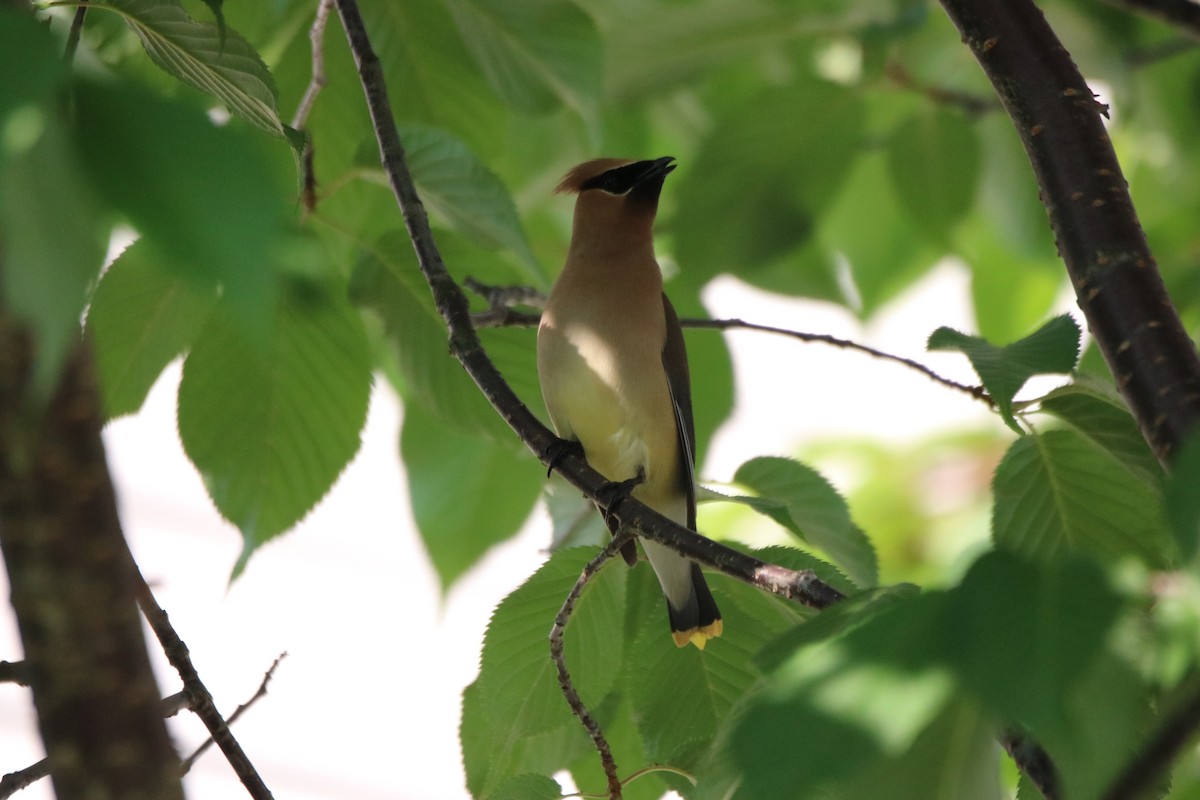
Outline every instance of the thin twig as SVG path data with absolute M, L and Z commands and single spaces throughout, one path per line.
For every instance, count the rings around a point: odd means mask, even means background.
M 490 308 L 509 308 L 515 305 L 522 305 L 539 309 L 544 308 L 547 297 L 543 292 L 533 287 L 516 285 L 508 286 L 495 286 L 483 283 L 468 275 L 464 281 L 464 288 L 478 295 L 488 302 Z
M 0 800 L 5 800 L 39 780 L 49 775 L 49 761 L 46 757 L 21 770 L 6 774 L 0 779 Z
M 285 651 L 277 657 L 264 675 L 256 692 L 245 702 L 239 705 L 226 721 L 228 725 L 233 725 L 241 716 L 247 710 L 256 702 L 267 694 L 267 687 L 281 661 L 288 655 Z M 186 774 L 202 754 L 215 742 L 211 736 L 200 745 L 190 756 L 183 760 L 181 767 L 181 773 Z
M 38 780 L 48 776 L 49 772 L 49 760 L 44 758 L 27 767 L 14 773 L 9 773 L 0 778 L 0 800 L 5 800 Z M 162 699 L 162 713 L 165 718 L 171 718 L 191 706 L 192 699 L 187 691 L 180 691 Z M 250 700 L 231 715 L 228 721 L 231 725 L 244 709 L 265 693 L 265 686 L 278 663 L 286 653 L 275 660 L 258 691 Z M 181 763 L 181 774 L 186 773 L 194 760 L 211 741 L 211 737 L 192 757 Z M 0 662 L 5 665 L 11 662 Z
M 0 780 L 0 800 L 5 800 L 17 792 L 26 788 L 35 782 L 49 775 L 49 760 L 44 758 L 23 769 L 12 773 L 5 774 Z M 179 692 L 162 699 L 163 716 L 170 718 L 189 706 L 190 700 L 186 692 Z
M 956 107 L 972 117 L 980 117 L 992 112 L 1000 111 L 1003 107 L 996 97 L 983 97 L 956 90 L 923 83 L 913 76 L 901 62 L 892 60 L 885 65 L 885 74 L 896 86 L 921 94 L 939 104 Z
M 608 783 L 608 797 L 612 800 L 619 800 L 622 796 L 622 784 L 617 773 L 617 767 L 609 745 L 599 725 L 587 709 L 574 686 L 567 667 L 563 647 L 563 636 L 576 602 L 590 580 L 631 538 L 630 532 L 619 528 L 609 544 L 583 568 L 581 575 L 567 595 L 561 608 L 555 617 L 549 636 L 550 653 L 557 670 L 559 686 L 573 713 L 578 718 L 592 740 L 599 755 Z
M 1195 737 L 1200 725 L 1200 680 L 1194 679 L 1183 697 L 1136 753 L 1102 796 L 1102 800 L 1132 800 L 1141 796 L 1144 791 L 1155 785 L 1166 774 L 1174 760 Z
M 162 713 L 165 718 L 170 718 L 175 716 L 180 712 L 190 707 L 191 699 L 186 691 L 181 691 L 162 699 Z
M 173 668 L 177 671 L 191 700 L 189 707 L 201 719 L 251 797 L 255 800 L 272 800 L 273 796 L 244 752 L 216 707 L 211 694 L 200 678 L 191 660 L 188 649 L 171 624 L 167 614 L 158 603 L 139 570 L 136 575 L 138 602 L 146 619 Z
M 790 337 L 807 343 L 821 343 L 863 353 L 875 358 L 903 365 L 946 387 L 963 392 L 993 408 L 994 404 L 984 387 L 967 385 L 945 378 L 919 362 L 852 341 L 825 334 L 810 333 L 750 322 L 738 318 L 722 319 L 685 318 L 679 321 L 683 327 L 692 329 L 745 330 L 769 333 Z M 489 302 L 489 310 L 470 315 L 475 329 L 494 327 L 532 327 L 539 324 L 540 314 L 512 310 L 511 304 L 539 307 L 544 304 L 545 296 L 533 288 L 521 286 L 493 287 L 468 278 L 465 282 L 466 287 Z
M 303 130 L 319 93 L 327 83 L 324 61 L 324 35 L 332 5 L 332 0 L 318 0 L 314 21 L 309 32 L 312 54 L 312 66 L 310 82 L 296 110 L 291 123 L 292 129 Z M 301 154 L 301 200 L 304 210 L 310 214 L 316 209 L 317 201 L 316 182 L 314 163 L 314 144 L 310 136 L 306 136 Z
M 0 661 L 0 683 L 14 683 L 23 686 L 29 687 L 29 668 L 26 661 L 19 661 L 15 662 L 5 661 Z
M 1200 38 L 1200 5 L 1190 0 L 1104 0 L 1109 5 L 1129 10 L 1144 16 L 1154 18 L 1171 26 L 1194 38 Z
M 333 0 L 318 0 L 317 10 L 309 34 L 312 52 L 312 72 L 310 81 L 291 121 L 291 127 L 299 130 L 306 126 L 308 117 L 319 93 L 327 83 L 324 61 L 323 45 L 324 35 L 330 12 L 333 6 Z
M 681 325 L 692 328 L 726 330 L 740 329 L 765 332 L 791 337 L 804 342 L 822 343 L 867 354 L 875 358 L 903 365 L 924 375 L 935 382 L 947 387 L 967 394 L 991 407 L 995 404 L 982 386 L 970 386 L 945 378 L 919 362 L 852 341 L 824 334 L 808 333 L 734 319 L 690 319 L 681 321 Z
M 81 6 L 76 9 L 64 48 L 63 61 L 68 65 L 72 63 L 76 53 L 81 36 L 84 22 L 88 10 L 86 6 Z

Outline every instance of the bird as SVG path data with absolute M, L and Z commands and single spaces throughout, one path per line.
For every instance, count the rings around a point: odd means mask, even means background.
M 695 468 L 695 437 L 689 372 L 684 339 L 678 318 L 664 292 L 662 274 L 654 253 L 652 230 L 665 177 L 676 167 L 673 156 L 650 160 L 594 159 L 570 169 L 556 189 L 556 193 L 577 195 L 567 258 L 543 309 L 537 337 L 537 366 L 543 398 L 555 431 L 564 442 L 581 450 L 588 463 L 609 481 L 657 512 L 696 531 Z M 672 636 L 677 648 L 692 644 L 703 650 L 709 639 L 721 635 L 724 623 L 699 565 L 661 544 L 643 538 L 642 545 L 665 596 Z M 623 553 L 631 565 L 637 559 L 633 543 Z

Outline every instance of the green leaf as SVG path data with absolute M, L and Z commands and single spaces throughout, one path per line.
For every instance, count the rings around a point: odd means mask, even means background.
M 840 637 L 860 627 L 893 607 L 918 595 L 916 587 L 910 584 L 899 584 L 869 590 L 847 598 L 829 607 L 804 623 L 788 630 L 764 646 L 755 658 L 756 664 L 765 671 L 775 671 L 802 648 Z
M 236 32 L 225 27 L 219 4 L 213 7 L 218 23 L 197 22 L 190 17 L 179 0 L 111 0 L 93 6 L 118 12 L 135 32 L 147 53 L 156 65 L 179 80 L 223 102 L 231 112 L 264 132 L 285 138 L 285 127 L 278 114 L 276 89 L 270 72 L 252 45 Z
M 79 341 L 80 321 L 88 288 L 103 264 L 106 229 L 82 167 L 65 134 L 65 122 L 50 101 L 38 108 L 28 107 L 37 128 L 29 145 L 0 163 L 0 247 L 3 251 L 0 280 L 4 306 L 30 327 L 38 350 L 34 378 L 37 392 L 46 397 L 56 384 L 63 361 Z
M 491 547 L 515 535 L 531 511 L 546 481 L 541 465 L 526 454 L 447 426 L 415 404 L 408 404 L 405 411 L 399 448 L 406 470 L 414 517 L 423 541 L 445 591 Z
M 446 326 L 433 304 L 430 290 L 419 272 L 406 233 L 394 230 L 362 253 L 349 284 L 352 301 L 377 313 L 383 321 L 403 385 L 400 389 L 407 401 L 420 402 L 426 411 L 464 432 L 487 437 L 493 442 L 520 452 L 523 448 L 456 359 L 448 351 Z M 500 329 L 482 332 L 483 343 L 495 364 L 517 394 L 530 404 L 539 403 L 540 392 L 533 355 L 536 335 L 532 330 Z M 441 239 L 443 255 L 449 259 L 454 252 L 452 239 Z
M 249 324 L 266 320 L 272 286 L 271 256 L 283 237 L 285 214 L 283 195 L 262 153 L 247 137 L 229 129 L 215 127 L 200 111 L 125 87 L 81 86 L 74 99 L 79 122 L 77 144 L 97 191 L 128 218 L 132 225 L 191 280 L 205 287 L 216 281 L 223 283 L 223 295 Z
M 547 776 L 532 774 L 516 775 L 506 780 L 493 791 L 486 795 L 487 800 L 559 800 L 562 796 L 562 789 L 557 782 Z
M 678 260 L 682 267 L 682 280 L 700 286 L 719 273 L 743 274 L 766 269 L 809 240 L 816 220 L 836 192 L 858 152 L 863 110 L 859 95 L 836 85 L 813 79 L 784 88 L 767 90 L 736 106 L 719 118 L 681 179 L 677 192 L 678 204 L 674 222 Z
M 528 112 L 547 111 L 562 102 L 586 118 L 591 117 L 600 92 L 601 66 L 601 41 L 593 20 L 572 2 L 557 0 L 448 0 L 447 4 L 467 48 L 496 93 L 515 109 Z
M 19 152 L 31 144 L 44 126 L 45 103 L 51 101 L 64 84 L 68 72 L 57 51 L 58 45 L 46 26 L 38 23 L 31 14 L 4 7 L 0 11 L 0 167 L 7 154 L 13 151 Z M 21 117 L 14 119 L 14 112 L 19 112 Z
M 1041 561 L 1052 561 L 1068 551 L 1084 552 L 1111 560 L 1132 554 L 1154 568 L 1163 566 L 1173 559 L 1173 548 L 1161 512 L 1161 497 L 1157 488 L 1131 472 L 1100 445 L 1072 430 L 1054 430 L 1022 437 L 1013 443 L 997 468 L 993 481 L 995 501 L 992 520 L 993 536 L 997 546 Z
M 1192 434 L 1175 454 L 1165 489 L 1165 501 L 1166 515 L 1176 544 L 1185 562 L 1193 563 L 1200 548 L 1200 492 L 1195 491 L 1200 482 L 1200 436 Z
M 106 270 L 92 298 L 87 317 L 87 327 L 92 337 L 107 417 L 111 419 L 138 411 L 164 367 L 189 348 L 216 305 L 219 296 L 214 286 L 206 291 L 185 280 L 162 263 L 162 258 L 142 239 L 127 248 Z
M 480 244 L 491 249 L 502 246 L 517 255 L 526 269 L 523 279 L 541 286 L 547 285 L 547 279 L 530 248 L 511 197 L 504 185 L 460 140 L 443 131 L 423 126 L 407 125 L 400 129 L 408 163 L 422 201 L 451 227 Z
M 972 207 L 980 172 L 981 152 L 979 139 L 971 122 L 963 114 L 940 106 L 926 105 L 897 129 L 887 145 L 888 168 L 895 190 L 909 218 L 921 228 L 929 238 L 939 243 L 947 241 L 951 231 Z
M 1111 385 L 1093 376 L 1080 375 L 1070 384 L 1055 389 L 1037 401 L 1040 409 L 1062 420 L 1106 450 L 1128 468 L 1149 482 L 1161 480 L 1163 471 L 1139 430 L 1124 401 Z
M 980 336 L 991 341 L 1013 341 L 1038 325 L 1054 311 L 1054 304 L 1067 284 L 1061 261 L 1052 248 L 1040 257 L 1030 256 L 1012 242 L 1001 237 L 996 219 L 981 206 L 976 206 L 970 217 L 957 228 L 953 248 L 971 269 L 971 294 L 975 320 Z
M 844 300 L 845 304 L 866 318 L 911 284 L 915 278 L 924 273 L 938 261 L 941 253 L 927 246 L 905 213 L 888 176 L 883 152 L 868 152 L 859 157 L 852 166 L 840 191 L 824 201 L 827 209 L 816 233 L 817 240 L 830 257 L 843 260 L 849 264 L 855 295 Z
M 474 798 L 484 798 L 507 779 L 531 773 L 549 775 L 557 772 L 569 764 L 587 755 L 595 758 L 594 747 L 579 722 L 574 717 L 549 732 L 518 737 L 510 736 L 508 721 L 492 718 L 480 688 L 479 678 L 463 691 L 460 739 L 467 786 Z
M 1079 355 L 1080 329 L 1070 315 L 1061 315 L 1052 319 L 1033 333 L 1014 343 L 999 347 L 980 338 L 968 335 L 947 327 L 938 328 L 930 336 L 926 345 L 929 350 L 958 350 L 967 355 L 1006 424 L 1016 432 L 1023 433 L 1012 414 L 1013 399 L 1030 377 L 1041 374 L 1069 373 L 1074 367 Z
M 626 691 L 645 746 L 647 758 L 689 770 L 698 769 L 708 744 L 731 709 L 756 682 L 760 675 L 751 662 L 752 656 L 770 638 L 795 624 L 795 618 L 772 611 L 769 615 L 756 616 L 744 608 L 757 609 L 750 596 L 759 591 L 719 576 L 707 576 L 722 613 L 724 626 L 722 637 L 711 640 L 703 650 L 693 647 L 677 648 L 668 633 L 665 604 L 649 566 L 640 563 L 631 576 L 629 609 L 636 631 L 626 660 L 624 678 Z M 642 586 L 635 600 L 634 581 Z
M 403 121 L 422 122 L 446 129 L 465 139 L 475 152 L 493 156 L 504 152 L 509 138 L 496 135 L 508 125 L 508 115 L 466 49 L 450 11 L 441 0 L 408 0 L 402 3 L 372 3 L 362 6 L 365 23 L 384 67 L 393 108 L 403 110 Z M 313 112 L 314 136 L 324 126 L 329 135 L 350 125 L 361 113 L 362 93 L 346 92 L 324 97 Z M 336 59 L 339 55 L 345 69 L 353 71 L 355 65 L 345 46 L 345 37 L 327 37 L 327 48 Z M 312 61 L 306 40 L 301 45 L 305 67 Z M 330 61 L 330 74 L 340 74 L 333 71 L 336 61 Z M 321 108 L 330 102 L 338 105 L 328 109 Z M 305 73 L 299 92 L 309 78 Z M 371 134 L 368 127 L 360 136 Z
M 178 427 L 185 450 L 203 477 L 211 498 L 224 517 L 241 529 L 245 544 L 234 573 L 238 574 L 256 548 L 298 522 L 329 489 L 359 447 L 371 386 L 370 362 L 362 322 L 346 301 L 311 284 L 292 286 L 280 298 L 268 324 L 270 333 L 265 343 L 248 337 L 244 327 L 234 322 L 227 308 L 219 308 L 196 340 L 184 365 L 178 400 Z
M 608 741 L 621 776 L 628 780 L 638 768 L 652 765 L 645 752 L 628 699 L 624 694 L 613 692 L 605 702 L 592 710 Z M 581 792 L 603 797 L 608 784 L 594 745 L 589 738 L 587 751 L 568 767 L 573 780 Z M 623 786 L 622 800 L 662 800 L 670 776 L 664 771 L 643 774 Z
M 489 717 L 504 724 L 504 740 L 496 742 L 496 747 L 507 747 L 506 741 L 553 730 L 569 721 L 578 725 L 559 687 L 556 669 L 550 657 L 547 635 L 557 613 L 588 562 L 598 553 L 594 548 L 575 548 L 556 552 L 541 568 L 497 607 L 488 626 L 481 659 L 479 686 Z M 593 707 L 612 690 L 624 653 L 623 627 L 626 572 L 618 559 L 591 580 L 576 605 L 564 637 L 564 653 L 573 683 L 585 705 Z
M 810 787 L 857 775 L 886 759 L 904 753 L 954 696 L 954 682 L 948 671 L 936 664 L 938 630 L 944 597 L 936 595 L 906 599 L 882 611 L 846 634 L 797 649 L 770 674 L 763 691 L 754 697 L 733 730 L 730 748 L 745 780 L 738 797 L 792 797 L 797 786 Z
M 993 718 L 982 711 L 976 703 L 957 698 L 947 704 L 918 736 L 910 748 L 899 756 L 883 760 L 871 769 L 840 784 L 829 793 L 830 800 L 854 800 L 885 797 L 889 800 L 999 800 L 1003 797 L 996 737 L 997 726 Z
M 979 697 L 998 718 L 1017 722 L 1037 731 L 1062 725 L 1064 710 L 1061 700 L 1099 655 L 1121 604 L 1098 566 L 1079 558 L 1069 558 L 1038 567 L 1004 551 L 985 554 L 970 569 L 960 585 L 949 592 L 945 620 L 945 634 L 954 645 L 945 649 L 962 683 Z
M 878 567 L 873 547 L 863 531 L 853 524 L 845 501 L 821 475 L 810 467 L 790 459 L 775 457 L 760 457 L 745 463 L 735 472 L 734 481 L 748 487 L 758 495 L 753 498 L 733 498 L 772 518 L 808 544 L 819 548 L 833 559 L 857 585 L 864 588 L 874 586 L 878 580 Z

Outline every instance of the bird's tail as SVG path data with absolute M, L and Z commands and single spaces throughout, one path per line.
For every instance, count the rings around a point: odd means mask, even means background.
M 643 547 L 658 578 L 667 602 L 669 620 L 673 638 L 679 648 L 691 643 L 702 650 L 709 639 L 721 635 L 723 626 L 719 610 L 703 575 L 698 565 L 661 544 L 643 539 Z

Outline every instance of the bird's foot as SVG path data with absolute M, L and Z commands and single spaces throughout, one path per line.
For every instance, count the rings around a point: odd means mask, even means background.
M 547 464 L 547 478 L 549 478 L 553 471 L 563 459 L 572 456 L 584 457 L 584 451 L 581 443 L 577 440 L 559 438 L 547 448 L 544 454 L 544 459 Z
M 597 493 L 597 498 L 600 503 L 606 524 L 614 534 L 621 524 L 615 515 L 621 503 L 632 493 L 634 489 L 645 481 L 645 471 L 640 467 L 637 473 L 633 478 L 625 480 L 606 483 Z

